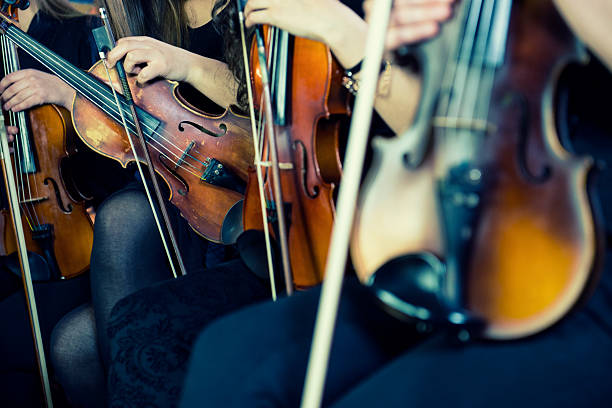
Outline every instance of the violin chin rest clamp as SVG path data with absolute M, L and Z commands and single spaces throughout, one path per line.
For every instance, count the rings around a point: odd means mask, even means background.
M 384 310 L 398 319 L 423 327 L 423 323 L 429 328 L 437 328 L 441 327 L 463 332 L 466 330 L 471 333 L 480 330 L 482 326 L 482 321 L 463 308 L 455 306 L 447 299 L 444 292 L 446 275 L 446 265 L 436 256 L 428 252 L 421 252 L 404 255 L 388 261 L 375 272 L 366 284 Z

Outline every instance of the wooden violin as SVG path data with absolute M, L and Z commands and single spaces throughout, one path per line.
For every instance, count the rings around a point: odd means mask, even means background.
M 272 105 L 277 109 L 274 113 L 275 129 L 274 136 L 265 131 L 265 138 L 275 137 L 278 154 L 280 182 L 287 227 L 287 241 L 293 285 L 298 289 L 312 286 L 322 282 L 334 217 L 333 191 L 342 174 L 339 149 L 339 134 L 341 121 L 349 114 L 347 90 L 341 86 L 342 70 L 325 44 L 308 39 L 290 36 L 277 29 L 263 26 L 263 35 L 266 39 L 266 50 L 272 56 Z M 257 180 L 252 170 L 244 206 L 245 229 L 262 229 L 261 205 L 257 189 Z M 278 240 L 277 208 L 279 204 L 272 189 L 274 174 L 269 167 L 265 167 L 264 188 L 268 210 L 268 220 Z M 257 46 L 253 42 L 250 54 L 250 78 L 254 86 L 255 104 L 258 110 L 265 108 L 261 102 L 263 92 Z M 264 147 L 261 160 L 270 163 L 270 150 Z M 264 140 L 262 146 L 269 146 Z
M 13 144 L 13 168 L 19 194 L 23 224 L 27 226 L 25 230 L 26 245 L 28 250 L 41 256 L 48 267 L 51 279 L 67 278 L 75 276 L 83 272 L 88 268 L 93 238 L 92 224 L 76 187 L 67 190 L 66 183 L 71 183 L 62 172 L 62 162 L 67 160 L 69 147 L 76 136 L 68 110 L 53 105 L 45 105 L 31 109 L 27 112 L 4 112 L 7 124 L 19 128 Z M 2 50 L 3 76 L 19 69 L 19 63 L 15 46 L 2 34 L 0 39 Z M 5 227 L 2 238 L 2 255 L 10 254 L 17 250 L 12 223 L 4 210 L 2 214 Z
M 463 1 L 454 23 L 442 35 L 453 44 L 448 50 L 449 59 L 444 71 L 425 71 L 424 76 L 432 75 L 415 124 L 412 130 L 391 140 L 374 140 L 375 159 L 362 190 L 351 248 L 354 265 L 361 279 L 366 282 L 376 270 L 376 280 L 388 270 L 407 270 L 418 255 L 431 271 L 428 283 L 434 295 L 455 309 L 465 309 L 484 322 L 484 336 L 497 339 L 517 338 L 538 332 L 557 322 L 587 294 L 595 282 L 600 241 L 588 189 L 589 172 L 594 161 L 587 157 L 573 157 L 560 143 L 555 126 L 555 84 L 566 63 L 581 61 L 576 42 L 550 1 L 484 1 Z M 422 130 L 433 126 L 432 138 Z
M 243 194 L 237 180 L 247 181 L 247 167 L 253 162 L 253 147 L 250 141 L 248 120 L 229 109 L 220 115 L 209 115 L 198 110 L 182 99 L 176 91 L 178 82 L 159 80 L 143 87 L 138 87 L 131 76 L 128 80 L 137 106 L 136 110 L 155 169 L 169 188 L 171 201 L 194 230 L 204 237 L 215 242 L 232 243 L 236 236 L 236 229 L 242 229 L 241 215 Z M 121 115 L 125 117 L 130 133 L 136 133 L 133 117 L 123 96 L 119 95 L 121 111 L 117 105 L 103 64 L 99 62 L 92 67 L 88 73 L 83 72 L 34 40 L 14 25 L 10 19 L 3 15 L 0 29 L 12 41 L 77 91 L 72 110 L 74 126 L 80 138 L 94 151 L 118 161 L 124 166 L 135 160 L 121 123 Z M 120 95 L 119 82 L 113 69 L 111 76 Z

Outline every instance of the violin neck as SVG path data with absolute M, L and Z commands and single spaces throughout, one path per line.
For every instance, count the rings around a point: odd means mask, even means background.
M 91 102 L 116 121 L 121 122 L 121 116 L 112 91 L 109 86 L 71 64 L 67 61 L 35 40 L 27 34 L 15 26 L 2 21 L 0 24 L 5 36 L 21 49 L 30 55 L 81 95 Z M 130 109 L 123 95 L 119 94 L 117 96 L 131 132 L 136 132 Z M 155 124 L 156 121 L 143 111 L 137 108 L 139 119 Z
M 19 130 L 16 139 L 15 150 L 18 154 L 19 158 L 18 163 L 18 171 L 29 174 L 37 172 L 36 162 L 27 124 L 25 112 L 6 112 L 10 126 L 16 126 Z M 2 49 L 4 75 L 7 75 L 20 69 L 19 62 L 15 45 L 3 34 L 0 37 Z

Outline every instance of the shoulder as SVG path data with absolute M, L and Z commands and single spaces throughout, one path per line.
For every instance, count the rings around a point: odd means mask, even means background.
M 78 30 L 90 30 L 97 27 L 103 25 L 99 17 L 90 15 L 83 15 L 81 16 L 72 17 L 61 20 L 61 24 L 67 27 L 71 27 Z

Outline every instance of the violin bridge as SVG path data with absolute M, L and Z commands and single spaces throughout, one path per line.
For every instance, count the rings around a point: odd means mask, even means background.
M 295 168 L 294 167 L 293 163 L 289 162 L 281 162 L 283 163 L 279 163 L 279 169 L 282 170 L 292 170 Z M 272 167 L 272 163 L 269 161 L 256 161 L 255 164 L 262 167 Z
M 433 117 L 433 126 L 439 128 L 454 129 L 478 131 L 482 131 L 488 133 L 492 133 L 496 131 L 497 127 L 491 123 L 485 120 L 479 119 L 455 117 Z
M 192 141 L 184 151 L 179 159 L 176 163 L 175 167 L 174 168 L 175 171 L 179 169 L 185 161 L 185 159 L 189 154 L 195 145 L 195 141 Z
M 50 198 L 47 196 L 43 197 L 37 197 L 29 198 L 24 200 L 20 200 L 20 204 L 30 205 L 31 204 L 36 204 L 47 200 Z

